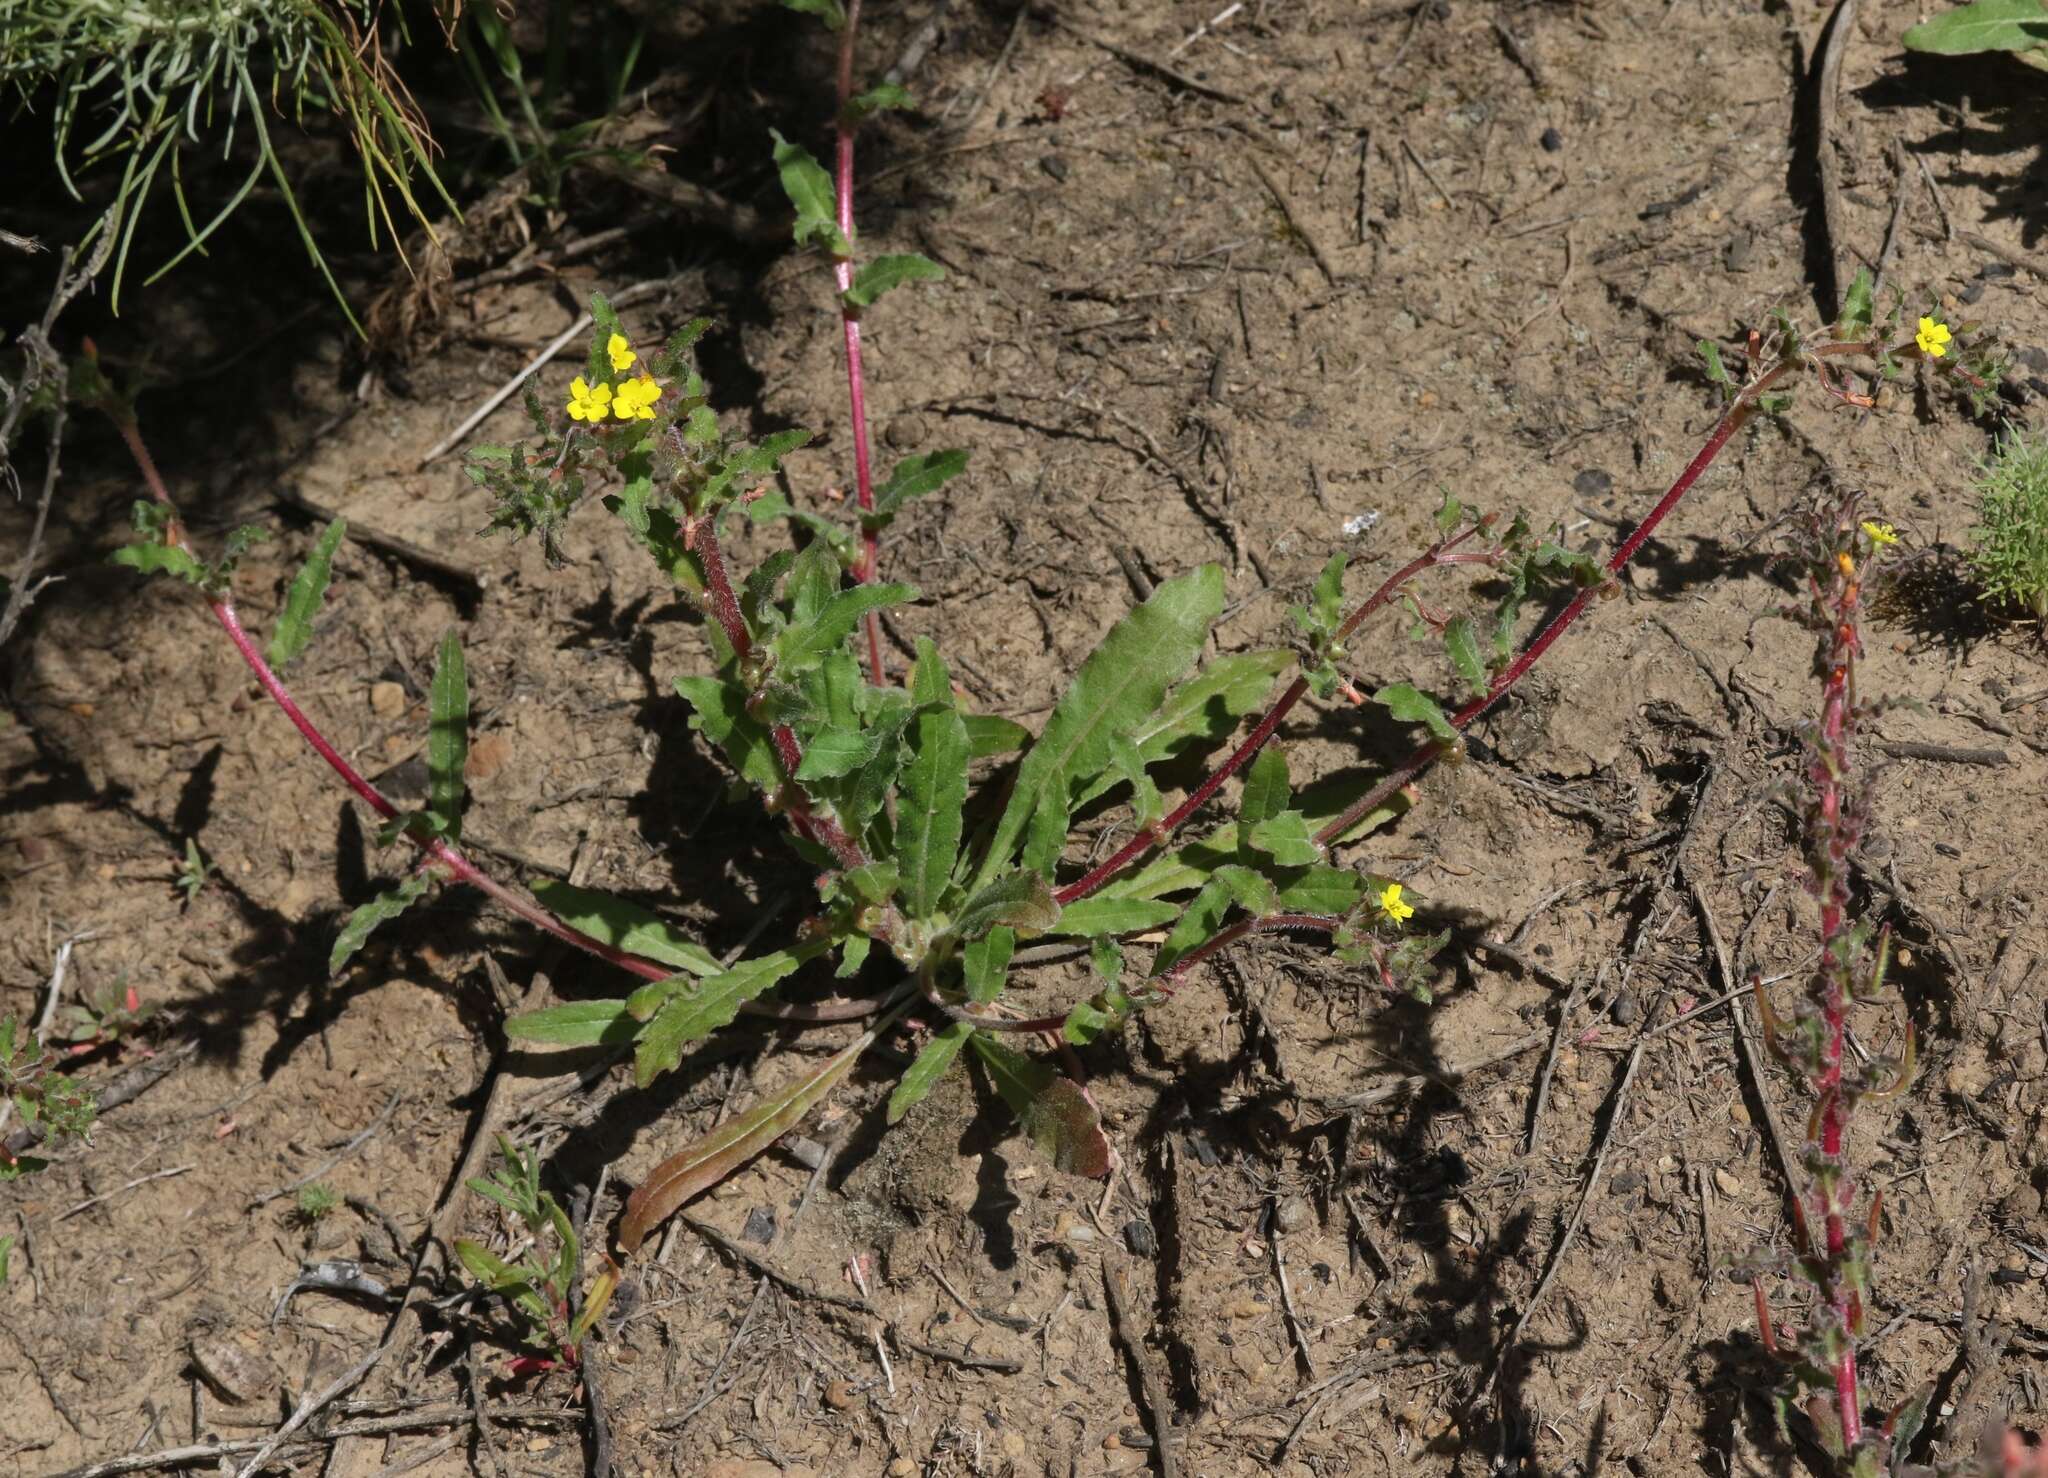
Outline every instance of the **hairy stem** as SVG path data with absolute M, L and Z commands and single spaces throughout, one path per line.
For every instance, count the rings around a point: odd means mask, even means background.
M 875 509 L 868 435 L 859 310 L 848 303 L 843 295 L 853 286 L 854 268 L 851 257 L 838 257 L 833 267 L 840 295 L 858 506 L 864 516 Z M 838 51 L 835 157 L 835 196 L 837 224 L 850 249 L 854 237 L 854 174 L 856 121 L 848 114 L 854 87 L 853 64 L 862 0 L 848 0 Z M 880 687 L 885 680 L 881 651 L 879 613 L 869 610 L 864 619 L 871 682 Z M 863 522 L 861 560 L 854 574 L 863 583 L 874 581 L 878 571 L 878 534 Z

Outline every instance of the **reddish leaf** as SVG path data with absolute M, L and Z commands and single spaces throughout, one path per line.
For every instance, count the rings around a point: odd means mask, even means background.
M 903 1013 L 900 1006 L 828 1061 L 737 1118 L 726 1123 L 680 1153 L 659 1164 L 628 1200 L 620 1232 L 621 1247 L 630 1256 L 651 1231 L 692 1198 L 720 1183 L 794 1127 L 818 1100 L 847 1074 L 862 1052 Z

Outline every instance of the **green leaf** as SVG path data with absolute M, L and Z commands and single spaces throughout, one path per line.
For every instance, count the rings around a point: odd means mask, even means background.
M 963 716 L 971 759 L 982 759 L 1019 750 L 1031 739 L 1030 731 L 1014 721 L 995 715 L 968 714 Z
M 827 729 L 813 735 L 807 742 L 795 778 L 805 782 L 836 778 L 848 774 L 873 760 L 880 750 L 883 736 L 871 730 Z
M 1256 755 L 1247 770 L 1239 807 L 1240 826 L 1256 826 L 1286 811 L 1292 799 L 1292 790 L 1285 753 L 1277 745 L 1269 744 Z
M 830 176 L 807 150 L 786 140 L 776 129 L 769 130 L 775 146 L 773 156 L 784 190 L 796 211 L 794 238 L 799 246 L 820 242 L 834 257 L 851 257 L 853 247 L 836 222 L 833 186 Z
M 693 707 L 691 725 L 722 750 L 741 776 L 763 790 L 773 791 L 781 782 L 779 763 L 766 730 L 746 712 L 745 695 L 738 685 L 715 677 L 699 676 L 675 678 L 675 689 Z
M 1069 1011 L 1062 1027 L 1062 1038 L 1073 1046 L 1089 1046 L 1104 1032 L 1122 1024 L 1123 1014 L 1104 1009 L 1099 997 L 1076 1003 Z
M 795 508 L 779 489 L 770 489 L 757 498 L 734 506 L 752 522 L 759 525 L 778 519 L 786 519 L 809 531 L 835 555 L 843 567 L 850 568 L 858 553 L 857 547 L 851 535 L 843 528 L 816 513 Z
M 746 492 L 778 470 L 782 460 L 788 453 L 808 443 L 813 435 L 810 431 L 797 428 L 771 434 L 758 444 L 738 447 L 726 455 L 717 472 L 707 478 L 698 495 L 700 508 L 708 508 L 725 498 Z
M 1977 0 L 1910 28 L 1901 39 L 1908 50 L 1947 55 L 1956 55 L 1994 51 L 2025 52 L 2048 42 L 2048 13 L 2038 0 Z
M 1012 859 L 1029 826 L 1033 840 L 1026 866 L 1049 877 L 1066 827 L 1070 787 L 1087 785 L 1108 765 L 1112 737 L 1142 722 L 1159 707 L 1168 690 L 1194 662 L 1223 603 L 1222 570 L 1212 563 L 1158 586 L 1151 598 L 1123 618 L 1088 657 L 1019 767 L 1012 794 L 981 863 L 976 883 L 984 883 Z M 1048 819 L 1033 823 L 1041 809 Z
M 378 926 L 401 915 L 428 892 L 435 880 L 429 872 L 415 872 L 398 885 L 351 912 L 338 936 L 330 954 L 329 967 L 330 977 L 338 975 L 351 957 L 360 950 Z
M 1873 323 L 1873 280 L 1869 269 L 1860 269 L 1845 293 L 1841 311 L 1834 328 L 1834 336 L 1839 340 L 1853 340 L 1867 335 Z M 2048 11 L 2041 11 L 2041 18 L 2048 23 Z
M 901 1007 L 888 1013 L 838 1054 L 763 1100 L 752 1109 L 732 1119 L 655 1168 L 629 1198 L 620 1227 L 620 1246 L 629 1255 L 637 1250 L 651 1230 L 688 1200 L 719 1183 L 794 1127 L 816 1102 L 848 1073 L 867 1048 L 902 1015 Z
M 1448 535 L 1454 531 L 1463 520 L 1465 510 L 1460 501 L 1445 488 L 1440 506 L 1434 516 L 1434 520 L 1440 534 Z
M 940 265 L 919 254 L 883 254 L 866 263 L 858 270 L 851 285 L 841 296 L 846 307 L 857 310 L 871 306 L 886 293 L 907 282 L 942 280 L 946 274 Z
M 878 112 L 886 110 L 906 110 L 915 106 L 911 94 L 899 84 L 885 82 L 852 98 L 841 111 L 842 120 L 850 124 L 856 124 Z
M 968 1022 L 953 1022 L 931 1038 L 899 1080 L 889 1099 L 886 1111 L 886 1121 L 890 1126 L 900 1122 L 907 1112 L 926 1097 L 951 1066 L 973 1029 Z
M 977 1031 L 969 1039 L 999 1092 L 1018 1117 L 1026 1134 L 1060 1171 L 1091 1177 L 1107 1175 L 1111 1167 L 1110 1147 L 1101 1127 L 1099 1112 L 1082 1089 L 1047 1066 L 1021 1055 L 984 1032 Z
M 901 870 L 896 860 L 886 860 L 867 864 L 851 869 L 840 875 L 839 882 L 845 892 L 869 905 L 882 904 L 893 896 L 900 884 Z
M 845 22 L 845 14 L 840 0 L 781 0 L 784 7 L 795 11 L 819 16 L 829 29 L 836 31 L 842 28 Z
M 1395 719 L 1402 722 L 1425 724 L 1436 738 L 1446 743 L 1456 744 L 1458 735 L 1439 705 L 1410 684 L 1398 683 L 1381 688 L 1375 695 L 1375 701 L 1386 707 Z
M 1460 616 L 1449 623 L 1444 630 L 1444 642 L 1453 667 L 1466 682 L 1473 696 L 1482 696 L 1488 688 L 1488 667 L 1482 654 L 1476 626 L 1470 617 Z
M 915 599 L 919 592 L 910 585 L 862 583 L 833 595 L 812 619 L 790 627 L 775 638 L 779 670 L 786 678 L 802 671 L 842 644 L 867 612 Z
M 862 515 L 863 527 L 872 533 L 887 528 L 903 505 L 936 490 L 965 470 L 969 456 L 964 450 L 946 449 L 907 458 L 899 462 L 889 478 L 875 493 L 875 507 Z
M 1707 376 L 1711 382 L 1732 390 L 1733 382 L 1723 362 L 1718 345 L 1710 340 L 1703 339 L 1696 342 L 1696 346 L 1705 363 Z
M 304 650 L 311 638 L 313 622 L 317 616 L 330 581 L 332 560 L 346 532 L 345 521 L 338 518 L 329 523 L 294 580 L 266 654 L 272 668 L 283 668 Z
M 624 1000 L 595 1000 L 569 1003 L 511 1017 L 504 1024 L 508 1040 L 577 1047 L 600 1045 L 619 1045 L 633 1040 L 641 1026 L 627 1014 Z
M 1319 633 L 1332 634 L 1341 622 L 1343 590 L 1343 578 L 1348 561 L 1348 554 L 1342 550 L 1332 555 L 1319 575 L 1313 590 L 1311 611 Z
M 1174 755 L 1197 741 L 1214 741 L 1230 733 L 1241 718 L 1259 708 L 1278 675 L 1292 665 L 1295 654 L 1283 648 L 1222 656 L 1173 688 L 1160 708 L 1129 735 L 1149 763 Z
M 1138 932 L 1159 927 L 1174 918 L 1181 911 L 1177 905 L 1162 901 L 1097 895 L 1071 904 L 1062 909 L 1056 922 L 1043 932 L 1060 936 L 1090 937 Z
M 953 704 L 946 666 L 933 645 L 921 637 L 913 679 L 914 698 L 924 705 L 912 725 L 911 760 L 901 774 L 897 827 L 897 855 L 905 880 L 904 904 L 912 919 L 928 919 L 936 912 L 949 885 L 960 845 L 966 799 L 969 746 L 965 725 Z M 932 701 L 932 693 L 943 694 L 943 703 Z
M 109 563 L 130 567 L 146 575 L 161 573 L 170 574 L 195 586 L 203 587 L 208 573 L 205 567 L 183 548 L 159 543 L 136 543 L 116 550 L 109 557 Z
M 1285 912 L 1343 915 L 1355 908 L 1366 893 L 1366 884 L 1358 874 L 1348 869 L 1316 865 L 1284 883 L 1276 900 L 1278 909 Z
M 1182 915 L 1153 962 L 1151 973 L 1155 978 L 1164 974 L 1181 958 L 1217 934 L 1231 908 L 1239 905 L 1254 914 L 1271 913 L 1277 894 L 1271 883 L 1246 867 L 1231 864 L 1218 867 Z
M 1038 874 L 1021 870 L 1010 873 L 977 890 L 962 906 L 945 933 L 950 937 L 971 941 L 999 923 L 1043 932 L 1057 921 L 1060 911 L 1046 879 Z
M 1114 735 L 1110 742 L 1110 763 L 1106 776 L 1111 782 L 1128 784 L 1131 790 L 1132 825 L 1138 829 L 1150 828 L 1163 818 L 1164 806 L 1156 784 L 1148 774 L 1145 761 L 1135 744 L 1123 735 Z M 1097 786 L 1103 777 L 1098 777 Z
M 780 951 L 746 961 L 687 990 L 672 994 L 639 1035 L 636 1050 L 636 1082 L 643 1089 L 662 1073 L 678 1067 L 684 1047 L 734 1020 L 741 1005 L 777 985 L 820 949 L 814 946 L 795 951 Z
M 10 1262 L 11 1252 L 16 1240 L 14 1235 L 0 1236 L 0 1287 L 8 1282 L 10 1275 Z
M 996 1000 L 1004 987 L 1015 944 L 1015 930 L 998 926 L 979 939 L 970 940 L 962 949 L 964 989 L 970 1001 L 981 1006 Z
M 459 632 L 451 627 L 443 636 L 430 689 L 430 730 L 427 752 L 429 775 L 428 809 L 439 821 L 442 834 L 451 839 L 459 837 L 465 789 L 465 769 L 468 745 L 469 700 L 465 665 Z
M 560 920 L 611 947 L 663 963 L 702 977 L 715 976 L 725 968 L 710 952 L 644 908 L 613 896 L 544 878 L 530 884 L 536 899 Z
M 1252 849 L 1270 856 L 1281 867 L 1313 866 L 1323 861 L 1323 849 L 1313 840 L 1313 830 L 1303 812 L 1290 810 L 1272 817 L 1251 828 L 1248 840 Z

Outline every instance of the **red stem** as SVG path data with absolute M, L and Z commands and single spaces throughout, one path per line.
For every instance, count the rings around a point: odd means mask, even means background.
M 858 506 L 865 516 L 875 507 L 868 437 L 859 310 L 846 302 L 844 295 L 852 287 L 854 274 L 852 258 L 835 257 L 834 271 L 841 304 Z M 848 0 L 838 53 L 835 178 L 837 224 L 850 249 L 854 238 L 854 163 L 857 122 L 847 112 L 853 96 L 854 50 L 862 0 Z M 886 680 L 881 655 L 879 614 L 870 610 L 864 620 L 872 682 L 879 687 Z M 861 560 L 854 574 L 862 584 L 875 580 L 878 569 L 878 534 L 863 523 Z
M 1230 756 L 1163 820 L 1134 837 L 1108 859 L 1071 884 L 1055 892 L 1055 899 L 1062 907 L 1090 895 L 1151 849 L 1161 845 L 1217 792 L 1228 779 L 1257 755 L 1308 689 L 1307 678 L 1297 677 Z M 1345 641 L 1365 618 L 1392 600 L 1410 579 L 1434 565 L 1469 562 L 1473 559 L 1448 553 L 1480 531 L 1477 523 L 1433 545 L 1389 576 L 1339 627 L 1333 640 Z
M 533 900 L 499 882 L 446 840 L 420 836 L 409 830 L 403 835 L 457 879 L 478 888 L 513 914 L 554 937 L 646 980 L 666 980 L 676 972 L 660 962 L 620 950 L 566 923 Z M 211 611 L 267 695 L 347 787 L 383 819 L 396 820 L 402 812 L 342 756 L 297 703 L 243 627 L 230 598 L 209 598 Z M 191 551 L 166 485 L 133 419 L 116 413 L 112 417 L 154 500 L 171 513 L 165 531 L 166 542 Z M 741 1008 L 750 1014 L 797 1022 L 835 1022 L 872 1014 L 882 1006 L 881 1001 L 833 1001 L 814 1006 L 749 1002 Z

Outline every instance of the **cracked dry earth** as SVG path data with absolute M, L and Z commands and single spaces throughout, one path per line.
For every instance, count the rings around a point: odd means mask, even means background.
M 1971 474 L 1993 424 L 1916 372 L 1868 416 L 1811 396 L 1740 436 L 1623 580 L 1389 829 L 1352 850 L 1459 932 L 1433 1007 L 1393 1004 L 1313 945 L 1270 939 L 1228 954 L 1085 1063 L 1122 1163 L 1105 1186 L 1052 1170 L 965 1075 L 881 1136 L 882 1062 L 633 1261 L 590 1355 L 602 1428 L 570 1379 L 507 1381 L 503 1322 L 431 1324 L 268 1463 L 299 1474 L 683 1474 L 1778 1473 L 1801 1460 L 1773 1431 L 1749 1293 L 1726 1266 L 1789 1241 L 1773 1119 L 1795 1150 L 1805 1111 L 1733 987 L 1802 970 L 1812 925 L 1798 879 L 1793 728 L 1814 706 L 1810 635 L 1770 614 L 1798 592 L 1772 558 L 1786 517 L 1851 487 L 1902 530 L 1924 573 L 1872 617 L 1864 691 L 1906 701 L 1874 722 L 1875 823 L 1857 867 L 1862 907 L 1898 931 L 1903 1004 L 1868 1046 L 1886 1051 L 1909 1014 L 1923 1042 L 1911 1089 L 1859 1118 L 1857 1153 L 1885 1197 L 1870 1394 L 1888 1404 L 1937 1379 L 1959 1444 L 1991 1413 L 2042 1426 L 2048 1065 L 2048 667 L 2033 633 L 1984 618 L 1957 585 Z M 863 144 L 861 217 L 867 249 L 924 251 L 949 277 L 870 322 L 870 392 L 884 455 L 959 444 L 971 471 L 891 529 L 883 570 L 923 593 L 893 619 L 891 661 L 933 636 L 980 708 L 1040 723 L 1069 672 L 1140 590 L 1207 559 L 1229 572 L 1220 651 L 1286 643 L 1289 610 L 1339 545 L 1375 580 L 1419 545 L 1440 492 L 1562 525 L 1573 545 L 1604 553 L 1693 453 L 1717 411 L 1693 341 L 1735 345 L 1777 305 L 1816 317 L 1818 213 L 1810 70 L 1825 11 L 1730 5 L 1252 4 L 1188 45 L 1206 4 L 952 6 L 910 78 L 920 111 L 883 120 Z M 375 1349 L 389 1312 L 375 1296 L 286 1289 L 307 1262 L 346 1257 L 397 1283 L 488 1115 L 546 1155 L 557 1190 L 594 1189 L 593 1240 L 652 1164 L 847 1036 L 733 1031 L 644 1093 L 623 1066 L 500 1050 L 500 1002 L 617 994 L 621 982 L 452 892 L 325 982 L 335 925 L 398 866 L 183 593 L 104 566 L 134 481 L 106 446 L 72 459 L 51 546 L 62 574 L 6 657 L 10 721 L 0 732 L 0 1011 L 33 1017 L 67 936 L 73 993 L 129 984 L 162 1009 L 154 1046 L 170 1070 L 37 1176 L 0 1188 L 0 1234 L 18 1237 L 0 1308 L 0 1470 L 43 1475 L 194 1444 L 234 1469 L 298 1402 Z M 721 952 L 802 917 L 808 879 L 688 728 L 669 680 L 707 662 L 701 628 L 613 525 L 578 521 L 562 572 L 525 546 L 477 540 L 484 495 L 427 450 L 603 289 L 682 271 L 626 317 L 640 336 L 715 313 L 705 366 L 736 426 L 820 428 L 787 469 L 798 498 L 829 508 L 849 464 L 830 280 L 816 260 L 688 217 L 560 269 L 460 295 L 437 340 L 366 382 L 340 333 L 295 335 L 283 402 L 257 424 L 221 424 L 174 386 L 140 402 L 201 538 L 253 520 L 276 534 L 243 565 L 242 605 L 267 620 L 313 533 L 280 489 L 425 548 L 474 578 L 351 544 L 295 688 L 343 750 L 401 796 L 423 788 L 424 682 L 440 632 L 462 630 L 476 708 L 468 837 L 508 877 L 564 876 L 656 906 Z M 2040 244 L 2048 112 L 2022 69 L 1904 57 L 1913 5 L 1863 0 L 1848 27 L 1832 136 L 1844 261 L 2001 330 L 2017 355 L 2003 413 L 2037 422 L 2048 369 Z M 764 7 L 711 4 L 657 22 L 688 86 L 649 98 L 631 124 L 685 177 L 772 211 L 765 126 L 821 116 L 830 45 Z M 1381 714 L 1339 706 L 1294 719 L 1282 735 L 1298 779 L 1389 764 L 1404 738 Z M 204 277 L 181 304 L 95 325 L 110 357 L 214 322 Z M 1359 684 L 1445 678 L 1393 622 L 1358 645 Z M 315 1170 L 350 1200 L 309 1231 L 267 1194 Z M 635 208 L 608 180 L 587 179 L 544 246 Z M 874 6 L 863 61 L 904 55 L 933 9 Z M 1037 972 L 1019 999 L 1054 1010 L 1087 979 L 1073 962 Z M 220 870 L 188 908 L 171 883 L 189 836 Z M 486 1204 L 457 1194 L 441 1231 L 500 1235 Z M 750 567 L 784 536 L 755 530 L 732 553 Z M 105 1083 L 142 1063 L 133 1053 L 80 1069 Z M 1090 848 L 1121 836 L 1116 810 L 1091 818 Z

